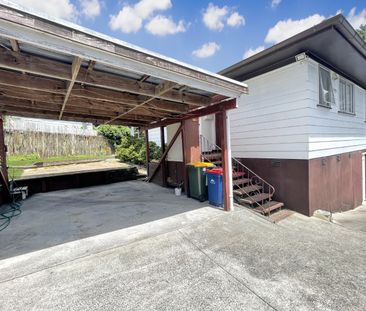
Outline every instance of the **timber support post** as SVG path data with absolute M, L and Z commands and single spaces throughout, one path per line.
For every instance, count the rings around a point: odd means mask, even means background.
M 9 190 L 9 182 L 6 157 L 7 148 L 5 144 L 4 119 L 4 115 L 0 113 L 0 151 L 1 171 L 1 180 L 8 192 Z
M 165 151 L 165 137 L 164 126 L 160 127 L 160 131 L 161 149 L 161 155 L 163 155 Z M 166 161 L 164 157 L 162 164 L 162 178 L 163 186 L 166 187 L 167 185 L 166 167 Z
M 146 165 L 147 173 L 147 177 L 149 177 L 149 170 L 150 156 L 150 152 L 149 137 L 149 133 L 147 128 L 145 131 L 145 137 L 146 153 Z

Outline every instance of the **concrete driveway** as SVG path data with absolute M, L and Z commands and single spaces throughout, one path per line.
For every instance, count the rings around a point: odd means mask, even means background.
M 365 233 L 352 231 L 327 222 L 294 214 L 277 224 L 273 224 L 245 210 L 227 213 L 203 207 L 150 222 L 54 246 L 0 261 L 0 310 L 210 310 L 364 310 L 366 303 L 366 252 Z
M 351 230 L 366 232 L 366 206 L 362 204 L 362 206 L 352 210 L 341 213 L 336 213 L 332 215 L 332 220 L 333 222 Z

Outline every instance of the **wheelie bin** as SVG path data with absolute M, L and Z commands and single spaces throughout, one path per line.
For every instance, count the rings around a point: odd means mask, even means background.
M 205 174 L 207 169 L 214 167 L 214 164 L 206 162 L 195 162 L 187 164 L 188 177 L 189 187 L 189 196 L 198 200 L 202 202 L 207 200 L 207 179 Z
M 223 193 L 223 169 L 221 168 L 215 168 L 207 171 L 208 193 L 208 197 L 209 203 L 215 206 L 222 207 L 223 207 L 224 200 Z

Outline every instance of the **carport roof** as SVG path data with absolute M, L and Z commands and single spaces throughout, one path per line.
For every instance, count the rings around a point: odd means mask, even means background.
M 270 71 L 288 64 L 294 62 L 297 54 L 304 53 L 308 54 L 312 58 L 330 68 L 366 89 L 366 44 L 341 13 L 335 16 L 326 20 L 311 28 L 300 33 L 261 52 L 223 70 L 218 73 L 240 81 L 245 81 L 251 78 Z
M 238 97 L 248 92 L 246 85 L 226 77 L 203 70 L 143 49 L 65 21 L 58 20 L 24 8 L 9 1 L 0 0 L 0 111 L 11 115 L 90 122 L 97 124 L 109 123 L 151 127 L 155 122 L 179 118 L 208 106 L 219 105 L 229 99 Z

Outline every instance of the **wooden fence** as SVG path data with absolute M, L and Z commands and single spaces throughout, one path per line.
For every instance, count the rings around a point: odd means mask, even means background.
M 109 155 L 113 153 L 111 146 L 105 138 L 101 136 L 90 136 L 71 134 L 54 133 L 27 131 L 11 131 L 7 130 L 5 133 L 5 140 L 8 150 L 8 155 L 16 155 L 37 154 L 41 157 L 43 157 L 77 155 Z

